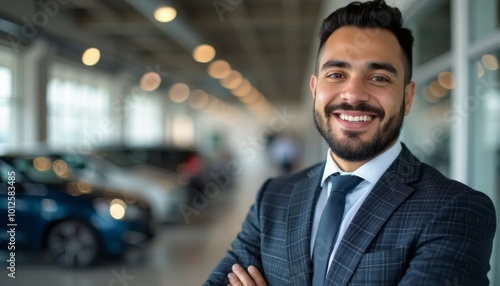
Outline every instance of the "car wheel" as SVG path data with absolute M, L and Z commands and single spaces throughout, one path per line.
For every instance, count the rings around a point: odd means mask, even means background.
M 98 240 L 93 230 L 88 226 L 82 222 L 71 220 L 67 220 L 57 224 L 50 232 L 48 236 L 48 248 L 51 255 L 59 264 L 68 267 L 79 267 L 87 266 L 93 263 L 97 256 L 98 252 Z

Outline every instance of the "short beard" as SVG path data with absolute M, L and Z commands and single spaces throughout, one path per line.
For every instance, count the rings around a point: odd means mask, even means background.
M 403 102 L 399 113 L 390 117 L 385 125 L 379 126 L 372 140 L 365 142 L 361 141 L 359 132 L 351 131 L 343 131 L 349 140 L 342 140 L 334 134 L 329 123 L 333 116 L 331 111 L 338 109 L 331 106 L 325 107 L 326 123 L 322 119 L 321 115 L 313 106 L 314 112 L 314 121 L 317 129 L 327 142 L 332 152 L 341 159 L 351 162 L 361 162 L 370 160 L 378 155 L 388 148 L 390 144 L 397 140 L 400 134 L 403 124 L 405 105 L 404 94 L 403 97 Z M 382 121 L 385 116 L 384 112 L 375 108 L 367 106 L 366 104 L 359 104 L 354 106 L 343 103 L 341 110 L 373 111 L 379 114 L 378 120 Z

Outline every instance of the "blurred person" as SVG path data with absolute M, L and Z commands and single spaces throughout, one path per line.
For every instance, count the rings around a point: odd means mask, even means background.
M 299 149 L 298 145 L 294 139 L 291 135 L 284 134 L 282 135 L 278 135 L 274 138 L 270 144 L 269 149 L 269 155 L 272 161 L 279 166 L 282 173 L 285 174 L 290 173 L 293 169 L 299 157 Z
M 489 262 L 496 225 L 495 209 L 489 197 L 459 182 L 447 178 L 432 167 L 420 161 L 398 140 L 404 117 L 409 114 L 415 90 L 415 82 L 411 81 L 413 36 L 411 30 L 404 28 L 400 11 L 380 0 L 361 2 L 354 2 L 334 12 L 324 20 L 320 33 L 320 42 L 315 73 L 309 81 L 314 105 L 314 123 L 330 147 L 324 162 L 297 173 L 268 180 L 263 185 L 243 224 L 242 229 L 232 244 L 232 248 L 213 271 L 204 285 L 408 285 L 488 285 Z

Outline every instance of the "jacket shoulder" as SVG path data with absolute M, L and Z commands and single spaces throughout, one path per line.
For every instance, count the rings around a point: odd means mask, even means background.
M 321 175 L 324 168 L 325 162 L 323 162 L 311 166 L 297 172 L 283 175 L 272 179 L 270 180 L 275 184 L 288 184 L 296 182 L 301 180 L 313 178 L 319 174 Z
M 449 178 L 443 174 L 435 168 L 425 163 L 422 163 L 421 171 L 421 175 L 418 182 L 422 185 L 428 185 L 432 186 L 449 188 L 457 190 L 468 191 L 472 191 L 473 189 L 467 185 L 461 182 Z
M 274 198 L 281 198 L 285 197 L 290 196 L 295 185 L 301 183 L 305 180 L 309 180 L 307 184 L 319 184 L 320 180 L 324 167 L 325 163 L 323 162 L 314 165 L 302 170 L 297 172 L 276 177 L 268 179 L 262 186 L 258 196 L 259 201 L 263 200 L 268 200 Z
M 474 205 L 480 203 L 489 207 L 493 205 L 491 199 L 483 192 L 476 190 L 465 184 L 456 180 L 449 178 L 433 167 L 420 161 L 410 153 L 405 152 L 407 156 L 403 155 L 414 166 L 419 166 L 413 170 L 417 170 L 416 175 L 409 184 L 412 187 L 416 190 L 415 196 L 419 198 L 426 199 L 427 202 L 432 201 L 439 201 L 443 204 L 453 199 L 464 200 Z
M 392 166 L 390 167 L 389 171 L 397 176 L 418 190 L 423 189 L 429 190 L 430 189 L 438 189 L 442 191 L 449 190 L 453 192 L 474 191 L 472 188 L 458 181 L 449 178 L 433 167 L 421 161 L 410 152 L 403 143 L 403 150 Z

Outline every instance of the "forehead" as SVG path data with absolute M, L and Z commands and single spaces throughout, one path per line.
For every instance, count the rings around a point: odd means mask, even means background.
M 403 70 L 403 59 L 401 47 L 397 39 L 393 33 L 388 30 L 379 28 L 362 28 L 351 26 L 346 26 L 338 29 L 331 35 L 325 43 L 319 56 L 319 69 L 326 62 L 332 60 L 340 60 L 349 62 L 354 65 L 357 62 L 363 63 L 368 61 L 383 62 L 387 62 L 395 66 L 396 69 Z

